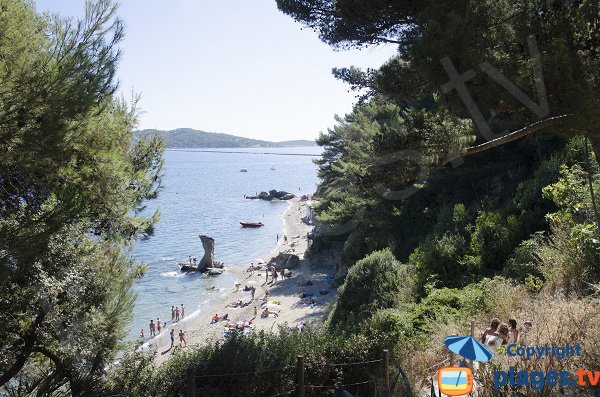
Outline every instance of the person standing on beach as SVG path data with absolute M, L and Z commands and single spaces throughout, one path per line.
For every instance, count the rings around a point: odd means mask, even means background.
M 181 319 L 183 319 L 185 314 L 185 309 L 184 304 L 181 304 Z
M 267 268 L 265 268 L 265 284 L 268 284 L 269 269 Z
M 272 282 L 275 283 L 278 279 L 278 275 L 277 271 L 275 267 L 273 267 L 272 270 Z
M 175 333 L 174 327 L 172 330 L 171 328 L 170 334 L 171 344 L 169 350 L 173 348 L 174 344 L 175 337 L 174 333 Z
M 254 310 L 254 318 L 258 317 L 257 316 L 257 308 L 255 305 Z
M 181 329 L 179 332 L 180 347 L 186 347 L 187 346 L 185 338 L 185 334 Z M 183 346 L 182 345 L 183 342 Z
M 172 307 L 172 321 L 171 319 L 172 323 L 175 319 L 175 308 L 173 304 Z
M 277 243 L 279 238 L 279 237 L 277 233 L 276 238 Z
M 251 300 L 255 300 L 254 299 L 256 288 L 254 286 L 252 286 L 251 291 Z
M 156 328 L 158 332 L 159 336 L 161 332 L 162 327 L 161 324 L 161 323 L 159 318 L 157 318 Z
M 150 337 L 152 337 L 156 335 L 155 330 L 155 325 L 153 321 L 154 320 L 150 320 L 149 328 L 150 330 Z

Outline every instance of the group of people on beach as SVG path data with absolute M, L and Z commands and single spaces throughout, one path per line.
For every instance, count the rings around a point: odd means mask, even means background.
M 528 345 L 528 335 L 532 327 L 532 323 L 529 319 L 523 323 L 524 325 L 520 331 L 517 327 L 517 323 L 516 319 L 512 318 L 508 320 L 508 323 L 503 323 L 497 318 L 492 318 L 490 325 L 483 333 L 480 338 L 480 341 L 492 350 L 496 350 L 501 346 L 512 344 Z
M 161 334 L 163 327 L 167 325 L 169 322 L 162 323 L 158 316 L 155 323 L 153 319 L 150 320 L 149 327 L 149 337 L 152 338 L 156 336 Z M 181 304 L 181 309 L 177 306 L 173 305 L 171 309 L 171 323 L 176 323 L 183 319 L 185 315 L 185 308 L 184 304 Z M 181 348 L 182 347 L 186 346 L 185 333 L 184 331 L 180 329 L 178 334 Z M 175 339 L 175 330 L 173 327 L 170 332 L 171 348 L 173 347 Z M 140 334 L 141 339 L 145 337 L 144 329 L 141 329 Z

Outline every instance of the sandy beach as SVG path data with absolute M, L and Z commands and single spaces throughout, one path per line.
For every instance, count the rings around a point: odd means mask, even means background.
M 207 310 L 203 310 L 190 315 L 178 323 L 171 324 L 156 337 L 148 341 L 150 351 L 156 351 L 156 359 L 159 364 L 167 360 L 175 349 L 169 349 L 170 343 L 169 333 L 171 328 L 175 327 L 175 346 L 179 344 L 178 334 L 180 329 L 185 332 L 188 350 L 223 338 L 226 321 L 221 321 L 211 324 L 212 317 L 217 313 L 219 317 L 228 314 L 230 323 L 252 322 L 251 333 L 261 330 L 276 331 L 281 324 L 295 329 L 300 322 L 307 324 L 320 324 L 329 306 L 335 300 L 336 289 L 331 286 L 327 276 L 333 273 L 333 264 L 330 259 L 305 257 L 309 242 L 307 235 L 314 227 L 301 221 L 309 213 L 305 202 L 300 202 L 297 198 L 290 201 L 290 208 L 283 214 L 287 244 L 280 235 L 279 242 L 271 257 L 275 257 L 280 253 L 298 254 L 300 265 L 292 270 L 292 276 L 284 280 L 281 276 L 274 283 L 269 274 L 269 283 L 265 281 L 265 264 L 260 269 L 249 273 L 250 262 L 242 266 L 225 268 L 227 272 L 234 275 L 241 285 L 238 292 L 233 285 L 227 290 L 220 290 L 222 299 Z M 261 318 L 263 299 L 268 289 L 268 307 L 271 312 L 277 312 L 277 317 L 273 313 L 267 318 Z M 247 305 L 241 308 L 232 308 L 227 305 L 240 300 Z M 251 298 L 251 292 L 243 290 L 245 286 L 256 288 L 254 299 Z M 300 294 L 305 294 L 315 300 L 315 304 L 308 304 L 307 299 L 302 299 Z M 267 263 L 272 258 L 263 258 Z M 255 318 L 255 307 L 258 314 Z

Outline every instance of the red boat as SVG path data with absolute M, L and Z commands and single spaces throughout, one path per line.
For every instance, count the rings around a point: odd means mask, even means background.
M 241 226 L 245 228 L 258 228 L 264 226 L 261 222 L 255 223 L 257 222 L 240 222 Z

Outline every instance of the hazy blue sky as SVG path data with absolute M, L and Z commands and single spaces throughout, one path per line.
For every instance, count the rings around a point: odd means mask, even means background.
M 140 93 L 142 114 L 140 128 L 172 129 L 186 127 L 261 139 L 278 140 L 302 138 L 313 139 L 321 132 L 334 125 L 334 114 L 342 115 L 350 111 L 355 98 L 344 83 L 333 78 L 330 68 L 338 66 L 378 67 L 394 53 L 394 46 L 383 46 L 357 51 L 334 51 L 320 41 L 314 32 L 304 29 L 292 19 L 278 11 L 274 0 L 122 0 L 119 14 L 126 24 L 128 34 L 121 46 L 124 52 L 118 74 L 122 90 L 129 99 L 131 92 Z M 37 0 L 37 9 L 69 16 L 81 16 L 84 6 L 84 0 Z

